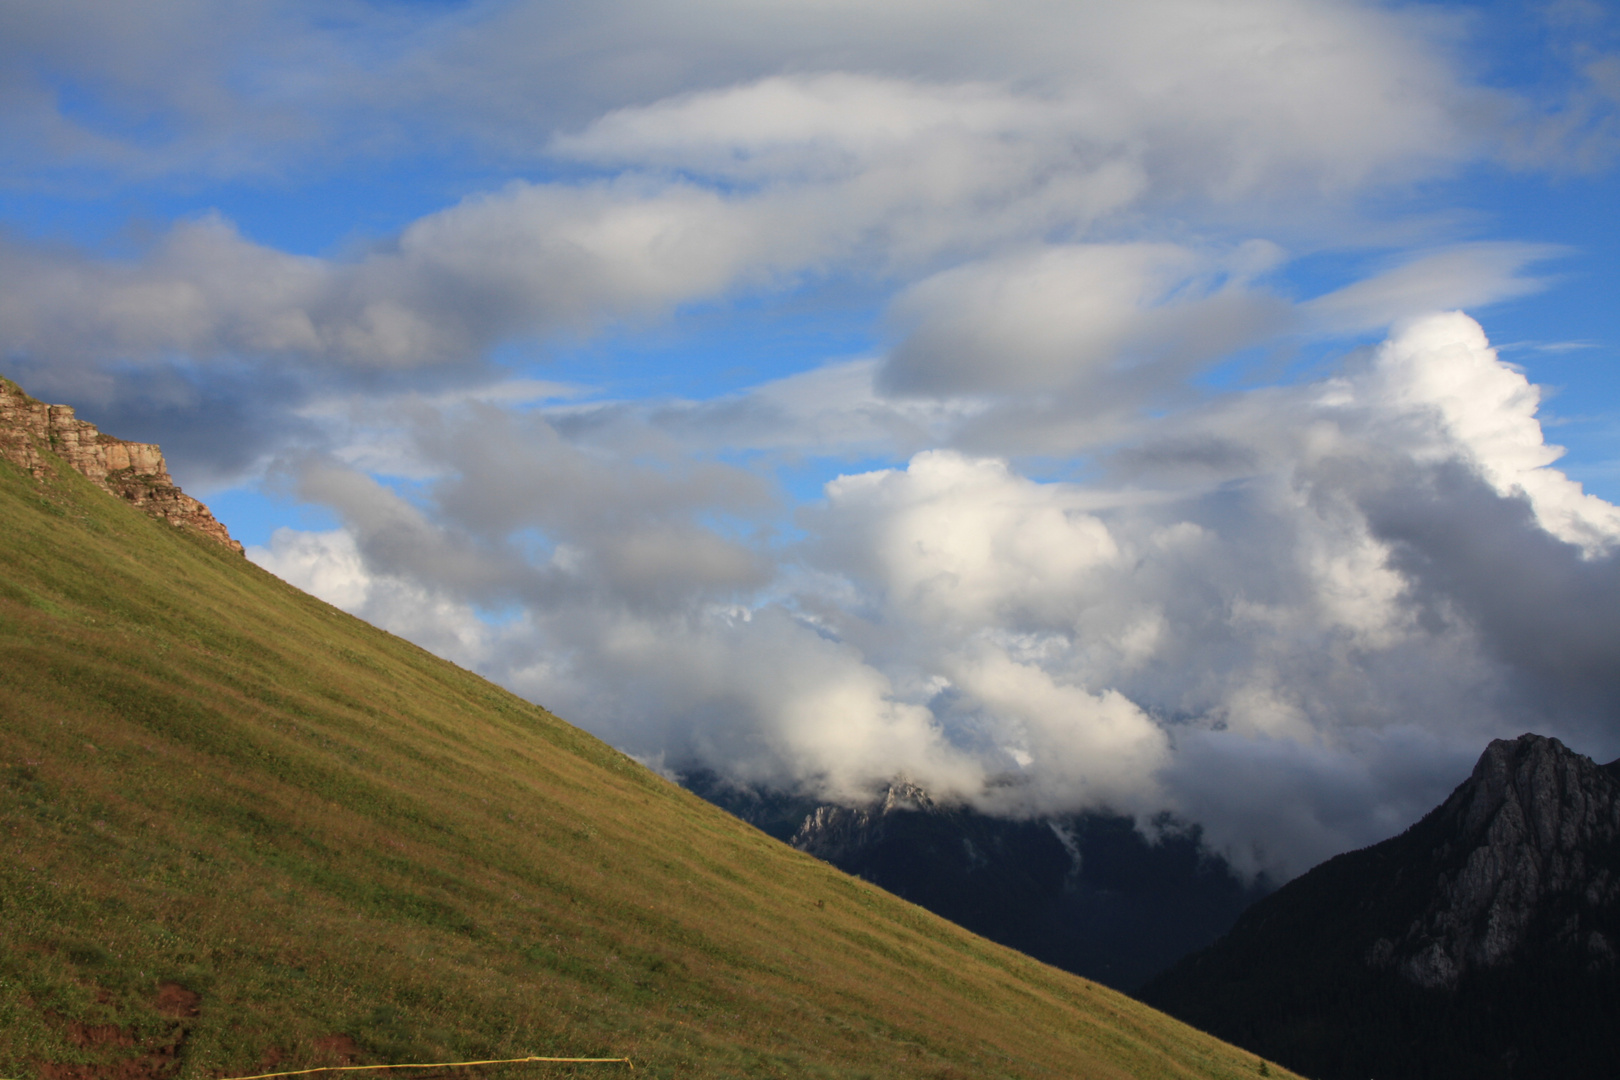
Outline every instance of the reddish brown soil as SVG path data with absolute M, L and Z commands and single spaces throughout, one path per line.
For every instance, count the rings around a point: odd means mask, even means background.
M 162 1015 L 176 1019 L 196 1018 L 200 1012 L 201 996 L 176 983 L 162 983 L 152 1005 Z
M 341 1059 L 343 1064 L 354 1064 L 360 1052 L 359 1047 L 351 1035 L 336 1033 L 318 1038 L 314 1044 L 316 1049 Z
M 170 1080 L 179 1064 L 175 1056 L 178 1046 L 168 1046 L 131 1059 L 93 1064 L 75 1064 L 41 1063 L 37 1068 L 40 1080 Z
M 150 1003 L 159 1013 L 176 1021 L 165 1034 L 139 1042 L 133 1031 L 110 1023 L 98 1024 L 70 1021 L 64 1025 L 71 1040 L 84 1050 L 105 1052 L 107 1060 L 89 1064 L 42 1062 L 36 1065 L 39 1080 L 170 1080 L 179 1068 L 179 1058 L 187 1033 L 184 1021 L 200 1014 L 202 996 L 175 983 L 164 983 Z M 96 999 L 104 1005 L 111 1000 L 111 993 L 101 990 Z M 130 1056 L 126 1051 L 137 1048 L 140 1052 Z

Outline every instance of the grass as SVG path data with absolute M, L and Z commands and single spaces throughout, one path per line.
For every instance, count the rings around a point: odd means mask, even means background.
M 63 468 L 43 484 L 0 461 L 0 1077 L 215 1077 L 325 1065 L 553 1055 L 632 1057 L 639 1077 L 1235 1077 L 1259 1075 L 1258 1060 L 1116 993 L 994 945 L 764 836 L 540 708 L 302 593 L 213 543 L 146 517 Z M 594 1076 L 613 1066 L 520 1066 L 482 1070 L 484 1076 Z

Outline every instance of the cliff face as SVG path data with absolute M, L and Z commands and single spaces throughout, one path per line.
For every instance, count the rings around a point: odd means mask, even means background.
M 1608 1076 L 1620 1051 L 1620 948 L 1620 762 L 1602 766 L 1545 736 L 1491 742 L 1468 779 L 1441 805 L 1399 837 L 1325 862 L 1250 909 L 1226 937 L 1155 980 L 1140 994 L 1149 1004 L 1318 1079 Z
M 862 807 L 848 807 L 832 804 L 818 805 L 808 814 L 789 842 L 792 846 L 838 866 L 856 862 L 865 854 L 878 848 L 888 837 L 888 824 L 902 820 L 891 817 L 899 812 L 960 818 L 964 815 L 938 806 L 925 790 L 907 781 L 897 781 L 890 784 L 873 804 Z M 963 850 L 971 857 L 974 850 L 970 838 L 963 836 Z
M 1454 989 L 1465 971 L 1506 966 L 1532 945 L 1537 916 L 1551 908 L 1562 908 L 1550 944 L 1574 954 L 1584 953 L 1588 966 L 1613 968 L 1617 952 L 1605 916 L 1620 899 L 1620 880 L 1610 858 L 1620 834 L 1620 801 L 1610 770 L 1568 750 L 1557 740 L 1528 734 L 1515 741 L 1497 740 L 1488 747 L 1470 778 L 1439 808 L 1439 822 L 1450 836 L 1434 851 L 1435 862 L 1455 868 L 1438 874 L 1432 898 L 1399 939 L 1379 938 L 1370 949 L 1369 962 L 1389 965 L 1420 987 Z
M 41 479 L 52 470 L 51 453 L 107 492 L 145 510 L 148 514 L 179 527 L 189 527 L 241 554 L 244 549 L 202 503 L 188 495 L 173 483 L 158 445 L 125 441 L 102 433 L 93 424 L 77 419 L 71 407 L 38 402 L 7 379 L 0 378 L 0 456 Z

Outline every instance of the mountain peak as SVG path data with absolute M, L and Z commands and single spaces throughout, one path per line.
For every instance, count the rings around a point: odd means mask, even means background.
M 1568 748 L 1555 738 L 1526 734 L 1514 740 L 1493 740 L 1469 777 L 1434 814 L 1444 831 L 1433 857 L 1447 866 L 1425 911 L 1409 925 L 1403 944 L 1375 942 L 1374 955 L 1391 957 L 1404 951 L 1398 970 L 1411 981 L 1427 988 L 1452 987 L 1469 967 L 1490 968 L 1509 962 L 1523 949 L 1532 923 L 1562 897 L 1580 895 L 1593 907 L 1614 902 L 1619 884 L 1587 854 L 1613 845 L 1620 832 L 1620 796 L 1610 771 Z M 1560 932 L 1566 943 L 1585 946 L 1595 959 L 1613 961 L 1613 943 L 1576 910 Z
M 1572 849 L 1588 830 L 1614 829 L 1615 821 L 1604 817 L 1602 793 L 1594 804 L 1593 795 L 1611 789 L 1609 770 L 1570 750 L 1556 738 L 1527 733 L 1513 740 L 1499 739 L 1489 743 L 1468 780 L 1455 791 L 1442 807 L 1460 816 L 1463 834 L 1499 844 L 1525 844 L 1546 856 Z
M 1323 1080 L 1341 1077 L 1543 1077 L 1605 1074 L 1620 1046 L 1612 1023 L 1620 988 L 1620 763 L 1602 766 L 1551 737 L 1530 734 L 1489 744 L 1468 778 L 1439 806 L 1397 838 L 1328 860 L 1253 906 L 1225 938 L 1160 977 L 1142 996 L 1153 1005 Z
M 0 457 L 17 465 L 38 480 L 53 470 L 48 454 L 56 457 L 101 489 L 140 508 L 152 516 L 179 527 L 189 527 L 242 555 L 243 547 L 200 501 L 184 493 L 171 479 L 159 446 L 124 440 L 102 433 L 95 425 L 77 418 L 71 406 L 47 404 L 32 398 L 15 383 L 0 376 Z
M 940 804 L 923 788 L 905 778 L 897 778 L 884 787 L 883 791 L 865 805 L 849 806 L 830 803 L 814 806 L 789 841 L 791 845 L 838 865 L 860 851 L 870 848 L 884 839 L 890 817 L 896 813 L 934 815 L 961 810 Z

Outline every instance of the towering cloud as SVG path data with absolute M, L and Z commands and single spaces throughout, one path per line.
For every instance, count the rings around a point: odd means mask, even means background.
M 1146 816 L 1167 808 L 1198 821 L 1238 859 L 1283 870 L 1382 835 L 1435 800 L 1488 735 L 1516 727 L 1545 727 L 1589 743 L 1615 739 L 1604 705 L 1619 659 L 1616 510 L 1557 473 L 1535 417 L 1536 389 L 1496 357 L 1473 319 L 1450 313 L 1410 322 L 1371 355 L 1323 382 L 1237 394 L 1141 426 L 1107 455 L 1102 473 L 1084 483 L 1032 478 L 1004 459 L 934 448 L 898 467 L 840 476 L 797 515 L 793 540 L 724 535 L 702 519 L 725 487 L 674 474 L 599 483 L 585 513 L 566 496 L 529 495 L 521 476 L 557 475 L 568 455 L 554 440 L 510 439 L 473 409 L 448 408 L 405 435 L 455 444 L 458 472 L 435 487 L 430 517 L 377 531 L 374 489 L 304 474 L 351 524 L 325 539 L 285 532 L 254 556 L 273 569 L 406 632 L 430 632 L 411 621 L 448 605 L 464 628 L 460 655 L 652 760 L 848 798 L 899 774 L 999 813 L 1030 814 L 1104 805 Z M 499 597 L 525 597 L 517 618 L 496 626 L 474 612 Z M 517 536 L 528 526 L 556 539 L 552 549 L 519 554 Z M 456 550 L 482 550 L 469 577 Z M 500 466 L 467 467 L 499 446 Z M 482 509 L 505 498 L 520 514 Z

